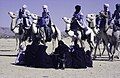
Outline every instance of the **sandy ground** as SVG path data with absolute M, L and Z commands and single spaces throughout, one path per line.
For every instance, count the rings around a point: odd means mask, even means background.
M 110 62 L 109 63 L 108 58 L 105 53 L 104 56 L 100 57 L 93 61 L 93 68 L 79 69 L 72 69 L 68 68 L 64 70 L 62 70 L 58 69 L 58 70 L 51 68 L 47 69 L 39 68 L 34 68 L 22 66 L 18 66 L 14 65 L 14 64 L 16 57 L 17 52 L 13 49 L 15 49 L 15 40 L 13 39 L 0 39 L 0 78 L 67 78 L 65 77 L 70 78 L 120 78 L 120 60 L 114 60 L 114 62 Z M 64 42 L 69 43 L 69 39 L 64 39 Z

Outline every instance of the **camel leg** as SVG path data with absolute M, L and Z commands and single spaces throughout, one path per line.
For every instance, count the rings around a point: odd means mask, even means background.
M 105 51 L 105 47 L 106 48 L 104 43 L 103 42 L 103 48 L 102 55 L 103 55 Z
M 105 33 L 102 31 L 101 35 L 103 42 L 104 42 L 108 52 L 109 60 L 110 61 L 114 60 L 113 59 L 112 57 L 113 57 L 112 53 L 110 49 L 111 49 L 108 44 L 109 44 L 109 40 L 107 39 L 109 39 L 107 33 Z
M 106 48 L 107 48 L 109 59 L 109 61 L 113 61 L 113 54 L 111 52 L 111 47 L 110 49 L 108 45 L 108 41 L 109 40 L 103 39 L 106 40 L 105 43 Z
M 119 59 L 120 49 L 120 31 L 118 30 L 119 31 L 115 31 L 114 30 L 113 35 L 116 39 L 116 43 L 115 47 L 116 51 L 117 52 L 115 57 L 118 59 Z
M 56 43 L 56 39 L 53 39 L 52 42 L 52 52 L 56 51 L 55 50 Z
M 83 47 L 85 47 L 83 40 L 81 38 L 81 32 L 79 31 L 77 31 L 78 35 L 77 37 L 80 42 L 81 47 L 85 48 Z
M 22 40 L 22 36 L 23 35 L 19 36 L 19 51 L 18 49 L 19 53 L 22 48 L 23 41 Z
M 119 60 L 120 50 L 120 41 L 118 43 L 117 41 L 116 49 L 117 47 L 116 51 L 117 49 L 118 53 L 117 55 Z
M 95 49 L 94 36 L 94 34 L 93 36 L 91 32 L 90 37 L 91 38 L 89 42 L 89 40 L 86 41 L 89 43 L 91 52 L 93 52 L 94 48 Z
M 118 43 L 116 44 L 114 49 L 116 50 L 112 52 L 114 53 L 113 54 L 114 58 L 115 58 L 119 59 L 120 51 L 119 47 L 120 49 L 120 43 L 116 42 Z M 117 53 L 114 57 L 114 55 L 117 50 Z
M 95 35 L 96 34 L 92 33 L 90 34 L 91 38 L 91 42 L 93 47 L 95 47 L 94 39 Z
M 99 41 L 97 41 L 94 52 L 93 57 L 94 60 L 97 56 L 96 55 L 97 48 L 99 45 Z
M 100 45 L 98 45 L 99 54 L 100 58 L 102 54 L 101 55 Z
M 19 43 L 18 45 L 19 41 L 17 37 L 17 35 L 15 35 L 16 43 L 15 51 L 16 49 L 18 52 L 19 47 Z
M 97 38 L 96 42 L 97 40 L 95 48 L 94 57 L 94 58 L 98 57 L 96 55 L 97 47 L 99 51 L 99 55 L 101 56 L 101 51 L 100 47 L 101 39 L 101 34 L 100 32 L 96 38 Z

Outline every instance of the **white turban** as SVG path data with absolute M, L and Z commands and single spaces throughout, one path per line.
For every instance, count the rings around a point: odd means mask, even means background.
M 41 6 L 45 9 L 48 9 L 48 6 L 46 5 Z
M 105 2 L 104 7 L 107 7 L 108 9 L 109 5 L 110 4 L 106 4 Z
M 43 5 L 42 8 L 47 10 L 47 12 L 49 12 L 48 7 L 47 5 Z
M 26 9 L 27 7 L 27 5 L 23 5 L 22 8 Z

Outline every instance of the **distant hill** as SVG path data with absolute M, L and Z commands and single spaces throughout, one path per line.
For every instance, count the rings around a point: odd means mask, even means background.
M 14 33 L 9 29 L 11 28 L 5 27 L 0 27 L 0 38 L 14 38 Z
M 0 38 L 14 38 L 14 34 L 10 29 L 9 27 L 0 27 Z M 60 33 L 62 34 L 62 38 L 69 36 L 63 31 Z

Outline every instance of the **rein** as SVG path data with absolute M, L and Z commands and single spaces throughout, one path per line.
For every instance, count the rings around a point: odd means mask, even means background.
M 66 34 L 67 33 L 71 30 L 69 29 L 70 30 L 65 30 Z

